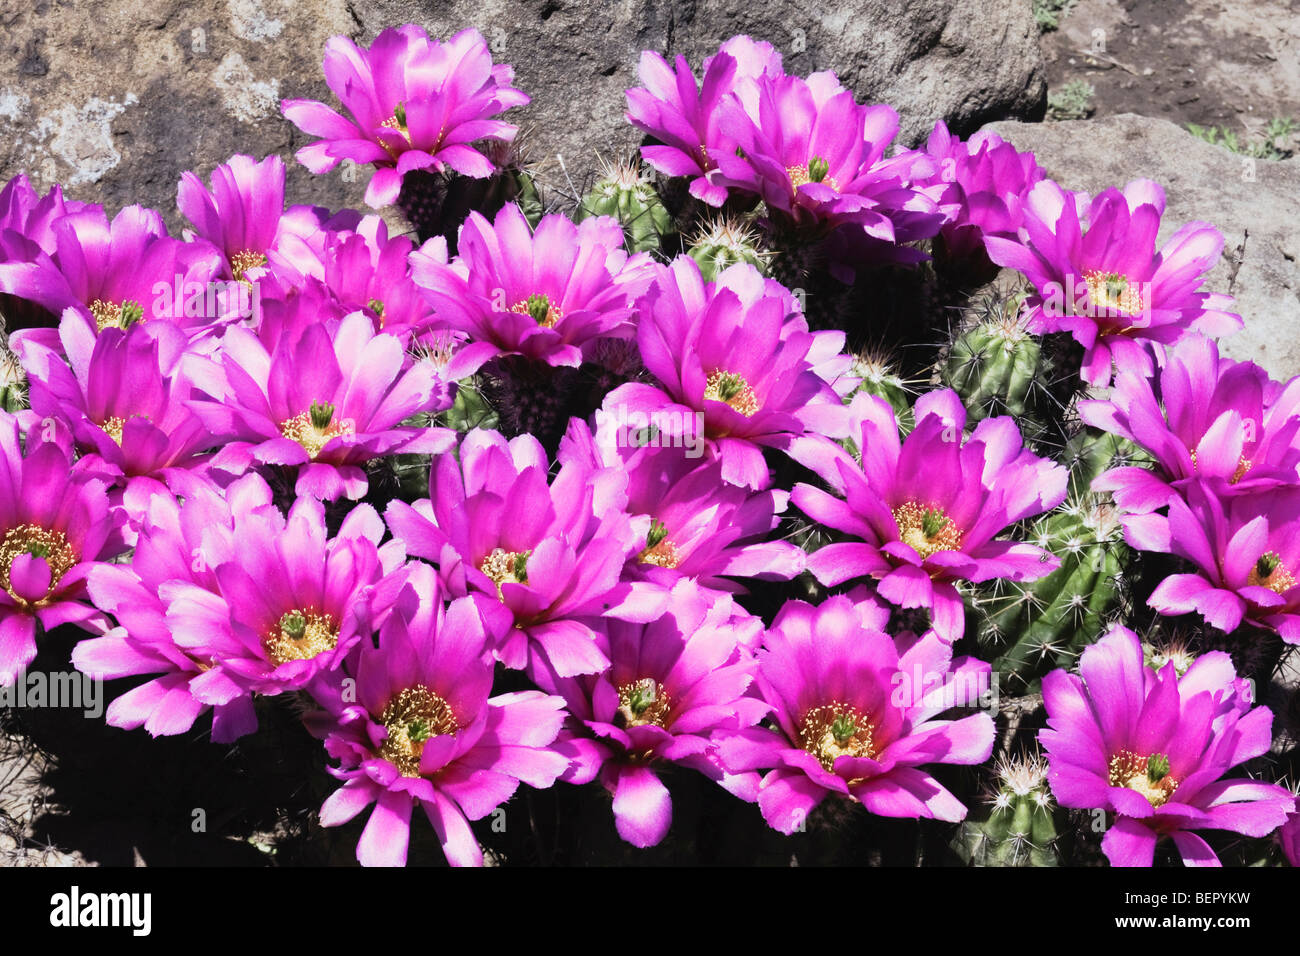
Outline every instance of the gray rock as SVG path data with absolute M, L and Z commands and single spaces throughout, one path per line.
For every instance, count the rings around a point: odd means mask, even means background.
M 554 164 L 550 176 L 589 177 L 597 156 L 630 152 L 641 138 L 623 119 L 625 88 L 637 85 L 636 66 L 642 49 L 672 57 L 683 53 L 695 67 L 727 38 L 742 33 L 770 42 L 782 53 L 787 71 L 801 75 L 830 68 L 865 102 L 890 102 L 903 117 L 900 139 L 911 145 L 923 140 L 939 117 L 967 133 L 989 119 L 1041 117 L 1047 91 L 1030 0 L 857 0 L 798 3 L 781 0 L 366 0 L 351 4 L 368 38 L 392 23 L 416 22 L 441 35 L 467 24 L 481 29 L 500 59 L 515 64 L 518 85 L 534 98 L 515 120 L 528 128 L 535 159 Z M 565 170 L 558 169 L 557 154 L 563 157 Z
M 180 172 L 192 168 L 204 174 L 234 153 L 279 154 L 288 160 L 308 139 L 278 114 L 282 97 L 307 97 L 335 104 L 320 72 L 324 42 L 343 33 L 365 44 L 387 26 L 416 21 L 440 37 L 473 25 L 486 35 L 498 60 L 516 65 L 518 83 L 534 100 L 510 118 L 527 129 L 542 183 L 564 194 L 580 190 L 593 178 L 597 157 L 632 152 L 641 137 L 623 119 L 625 89 L 634 84 L 641 50 L 686 54 L 694 64 L 735 33 L 747 32 L 780 48 L 792 73 L 833 68 L 866 101 L 889 101 L 904 115 L 903 141 L 917 143 L 941 116 L 966 133 L 988 119 L 1041 115 L 1045 96 L 1044 74 L 1028 0 L 819 0 L 811 5 L 783 0 L 452 0 L 157 0 L 146 5 L 130 0 L 39 0 L 5 7 L 0 80 L 0 180 L 25 170 L 40 189 L 60 181 L 73 197 L 104 202 L 112 209 L 137 201 L 160 209 L 176 227 L 175 188 Z M 289 201 L 359 206 L 366 175 L 314 177 L 290 161 Z
M 1233 358 L 1255 361 L 1282 380 L 1300 372 L 1300 157 L 1280 162 L 1248 159 L 1202 141 L 1168 120 L 1128 114 L 1089 120 L 1050 124 L 994 123 L 988 127 L 1021 149 L 1032 150 L 1048 174 L 1066 187 L 1094 192 L 1138 178 L 1152 178 L 1164 187 L 1168 201 L 1159 241 L 1190 220 L 1211 222 L 1226 235 L 1224 257 L 1211 273 L 1206 289 L 1233 294 L 1246 329 L 1222 342 L 1223 351 Z
M 181 221 L 174 204 L 180 172 L 191 168 L 203 175 L 235 153 L 283 156 L 290 168 L 290 200 L 336 206 L 359 204 L 366 176 L 345 183 L 341 173 L 317 178 L 292 161 L 293 152 L 309 140 L 279 114 L 282 97 L 331 98 L 321 70 L 324 43 L 332 35 L 358 30 L 345 0 L 208 0 L 192 4 L 176 0 L 93 2 L 89 0 L 44 0 L 31 4 L 8 4 L 1 16 L 4 71 L 0 75 L 0 182 L 23 170 L 41 190 L 59 181 L 74 198 L 103 202 L 112 210 L 136 202 L 159 208 L 174 229 Z

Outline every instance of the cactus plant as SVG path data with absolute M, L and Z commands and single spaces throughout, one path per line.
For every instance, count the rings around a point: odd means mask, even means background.
M 762 271 L 766 270 L 770 254 L 759 248 L 759 236 L 744 220 L 721 217 L 707 222 L 690 242 L 687 252 L 699 264 L 702 274 L 707 281 L 713 281 L 725 268 L 738 263 L 748 263 Z
M 1036 757 L 1001 758 L 995 768 L 993 785 L 982 806 L 973 811 L 962 824 L 952 842 L 953 849 L 966 864 L 974 866 L 1057 866 L 1061 862 L 1058 847 L 1058 810 L 1047 783 L 1047 764 L 1040 758 Z
M 642 166 L 630 163 L 606 163 L 603 175 L 582 199 L 574 216 L 575 222 L 594 216 L 611 216 L 623 225 L 628 250 L 633 253 L 657 251 L 661 248 L 663 237 L 673 232 L 671 217 L 656 193 L 651 179 L 642 173 Z
M 1044 674 L 1057 667 L 1071 667 L 1081 650 L 1100 636 L 1122 608 L 1126 591 L 1123 569 L 1130 550 L 1123 540 L 1118 510 L 1106 499 L 1090 495 L 1075 499 L 1034 521 L 1027 534 L 1028 540 L 1060 557 L 1061 567 L 1037 581 L 1023 583 L 1001 580 L 980 590 L 974 599 L 979 616 L 978 639 L 987 651 L 997 654 L 992 666 L 1013 693 L 1033 691 Z

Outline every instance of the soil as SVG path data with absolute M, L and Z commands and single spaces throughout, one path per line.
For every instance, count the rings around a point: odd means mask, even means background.
M 1300 123 L 1300 0 L 1080 0 L 1061 21 L 1060 28 L 1041 37 L 1051 92 L 1074 80 L 1082 80 L 1094 86 L 1093 115 L 1132 113 L 1165 117 L 1181 125 L 1222 126 L 1247 139 L 1260 139 L 1264 128 L 1272 118 L 1291 118 Z

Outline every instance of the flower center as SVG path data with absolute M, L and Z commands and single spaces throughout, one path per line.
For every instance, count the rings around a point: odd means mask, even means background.
M 875 758 L 876 750 L 872 735 L 876 724 L 854 707 L 835 701 L 829 704 L 810 709 L 805 716 L 799 731 L 800 745 L 817 759 L 828 772 L 832 772 L 835 760 L 841 756 Z
M 1168 801 L 1179 784 L 1170 774 L 1170 765 L 1168 757 L 1162 754 L 1143 756 L 1127 750 L 1122 750 L 1111 758 L 1109 764 L 1109 786 L 1129 788 L 1146 797 L 1153 807 L 1158 808 Z
M 823 157 L 814 156 L 804 165 L 787 167 L 786 172 L 793 187 L 797 190 L 800 186 L 811 183 L 824 183 L 834 190 L 839 191 L 839 185 L 834 178 L 828 176 L 829 164 Z
M 144 311 L 140 304 L 131 300 L 126 300 L 121 303 L 111 303 L 97 298 L 90 305 L 90 312 L 95 320 L 97 332 L 102 332 L 105 328 L 112 327 L 122 329 L 127 329 L 134 323 L 143 319 Z
M 1138 286 L 1122 274 L 1097 270 L 1088 270 L 1083 276 L 1087 289 L 1089 300 L 1096 311 L 1110 314 L 1121 313 L 1127 316 L 1135 316 L 1143 313 L 1143 301 Z
M 265 266 L 268 260 L 265 254 L 250 250 L 245 250 L 235 254 L 230 260 L 233 278 L 239 281 L 244 281 L 245 274 L 248 270 Z
M 32 524 L 27 524 L 11 528 L 0 543 L 0 585 L 19 605 L 26 606 L 27 602 L 14 592 L 11 581 L 12 563 L 23 553 L 45 560 L 50 569 L 50 591 L 54 590 L 60 580 L 78 561 L 77 553 L 63 533 Z
M 622 685 L 618 689 L 620 705 L 617 713 L 625 727 L 653 725 L 663 728 L 672 704 L 662 685 L 652 678 L 643 678 L 636 681 Z
M 503 583 L 526 584 L 528 580 L 527 573 L 527 562 L 532 553 L 531 549 L 523 552 L 510 552 L 498 547 L 493 550 L 480 564 L 479 569 L 496 584 L 499 598 L 504 599 L 502 588 Z
M 1268 588 L 1276 593 L 1281 594 L 1293 588 L 1297 583 L 1295 577 L 1285 566 L 1276 552 L 1270 551 L 1260 556 L 1248 576 L 1248 585 Z
M 420 777 L 420 760 L 426 742 L 434 737 L 458 733 L 459 726 L 450 706 L 446 701 L 422 683 L 400 691 L 385 708 L 381 720 L 387 732 L 387 737 L 380 749 L 379 756 L 396 766 L 403 776 Z
M 753 417 L 759 409 L 760 405 L 753 390 L 742 375 L 715 369 L 707 377 L 704 398 L 725 403 L 746 417 Z
M 924 559 L 940 551 L 955 551 L 960 549 L 962 534 L 953 521 L 945 515 L 941 508 L 923 508 L 913 500 L 893 510 L 901 541 L 910 546 Z
M 283 615 L 278 624 L 278 629 L 265 636 L 263 642 L 268 655 L 277 665 L 296 660 L 309 660 L 324 652 L 332 650 L 336 647 L 340 629 L 329 616 L 317 613 L 313 610 L 292 610 Z
M 281 423 L 280 428 L 283 436 L 297 443 L 304 448 L 313 461 L 330 440 L 336 437 L 354 434 L 356 429 L 349 420 L 334 421 L 334 405 L 327 403 L 313 402 L 308 412 L 303 412 Z
M 680 562 L 682 556 L 676 546 L 669 540 L 666 526 L 655 518 L 647 535 L 646 546 L 638 556 L 638 560 L 642 563 L 647 563 L 666 568 L 676 568 Z
M 398 132 L 409 144 L 409 128 L 407 124 L 407 116 L 404 104 L 399 102 L 395 108 L 394 114 L 381 122 L 380 127 Z M 384 138 L 380 138 L 379 142 L 395 161 L 398 157 L 398 150 Z
M 551 304 L 548 296 L 544 294 L 533 294 L 511 306 L 510 311 L 528 315 L 542 327 L 553 328 L 563 316 L 563 312 L 557 307 Z
M 100 427 L 118 446 L 122 445 L 125 424 L 130 420 L 136 418 L 143 418 L 149 421 L 149 416 L 142 414 L 133 414 L 125 418 L 111 416 L 106 419 Z

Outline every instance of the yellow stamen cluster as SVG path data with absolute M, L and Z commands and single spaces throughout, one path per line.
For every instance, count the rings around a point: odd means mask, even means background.
M 753 390 L 744 378 L 740 374 L 715 369 L 707 375 L 704 399 L 724 402 L 745 417 L 753 417 L 761 408 Z
M 43 558 L 50 569 L 50 591 L 54 590 L 60 580 L 78 561 L 78 555 L 63 533 L 32 524 L 25 524 L 12 528 L 6 532 L 0 544 L 0 585 L 20 606 L 27 603 L 13 591 L 11 580 L 11 570 L 14 560 L 22 554 L 29 554 Z
M 827 771 L 832 771 L 835 760 L 841 756 L 875 758 L 876 750 L 873 735 L 875 722 L 852 706 L 836 701 L 810 709 L 804 717 L 799 730 L 799 742 L 802 748 L 814 756 Z
M 816 181 L 811 177 L 808 164 L 786 167 L 786 172 L 793 188 L 797 189 L 801 186 Z M 838 182 L 834 177 L 827 175 L 819 181 L 837 192 L 840 188 Z
M 897 524 L 901 541 L 910 546 L 924 559 L 940 551 L 955 551 L 961 549 L 962 531 L 938 508 L 924 508 L 914 501 L 909 501 L 892 511 Z
M 1297 580 L 1281 561 L 1277 553 L 1270 551 L 1261 556 L 1252 569 L 1248 577 L 1248 585 L 1267 588 L 1281 595 L 1296 586 Z
M 396 766 L 403 776 L 420 777 L 420 760 L 426 742 L 434 737 L 458 733 L 459 725 L 449 704 L 425 685 L 420 684 L 403 690 L 389 702 L 380 718 L 388 734 L 380 749 L 379 756 Z
M 563 311 L 546 300 L 546 310 L 542 318 L 538 318 L 534 311 L 535 306 L 531 304 L 530 299 L 536 302 L 538 297 L 530 297 L 516 303 L 510 307 L 510 311 L 521 314 L 529 315 L 537 321 L 539 326 L 550 328 L 554 328 L 563 317 Z
M 279 424 L 283 436 L 301 445 L 313 461 L 330 440 L 338 436 L 354 434 L 355 429 L 352 423 L 346 420 L 333 420 L 323 428 L 319 427 L 314 423 L 310 412 L 303 412 Z
M 479 567 L 480 571 L 496 584 L 499 597 L 504 599 L 502 588 L 503 583 L 513 583 L 524 584 L 528 581 L 526 566 L 530 552 L 510 552 L 498 547 L 483 559 Z
M 671 701 L 661 685 L 652 678 L 644 678 L 618 687 L 620 705 L 618 711 L 625 727 L 652 725 L 664 727 L 671 708 Z
M 1143 303 L 1137 284 L 1121 274 L 1096 270 L 1088 270 L 1083 276 L 1087 289 L 1090 303 L 1096 311 L 1117 312 L 1129 316 L 1142 315 Z
M 664 538 L 652 547 L 645 548 L 639 555 L 639 562 L 671 569 L 676 568 L 680 563 L 682 556 L 678 548 L 668 539 Z
M 123 442 L 124 425 L 132 418 L 142 418 L 149 420 L 148 415 L 134 414 L 124 418 L 113 416 L 106 418 L 100 427 L 117 445 L 121 446 Z
M 267 258 L 263 253 L 249 250 L 236 253 L 230 260 L 233 276 L 236 280 L 244 281 L 245 272 L 253 268 L 259 268 L 267 264 Z
M 309 660 L 336 647 L 340 628 L 330 617 L 309 609 L 291 611 L 283 616 L 278 627 L 262 639 L 268 655 L 277 665 L 296 660 Z
M 113 303 L 100 299 L 96 299 L 91 303 L 89 308 L 92 316 L 95 320 L 97 332 L 101 332 L 106 328 L 110 327 L 124 329 L 134 321 L 143 319 L 143 308 L 137 303 L 129 300 L 121 303 Z
M 1156 808 L 1166 803 L 1177 788 L 1178 782 L 1168 771 L 1168 760 L 1157 756 L 1143 756 L 1127 750 L 1121 750 L 1109 759 L 1109 786 L 1129 788 L 1142 795 Z M 1164 773 L 1153 772 L 1151 764 L 1156 759 L 1164 759 Z

